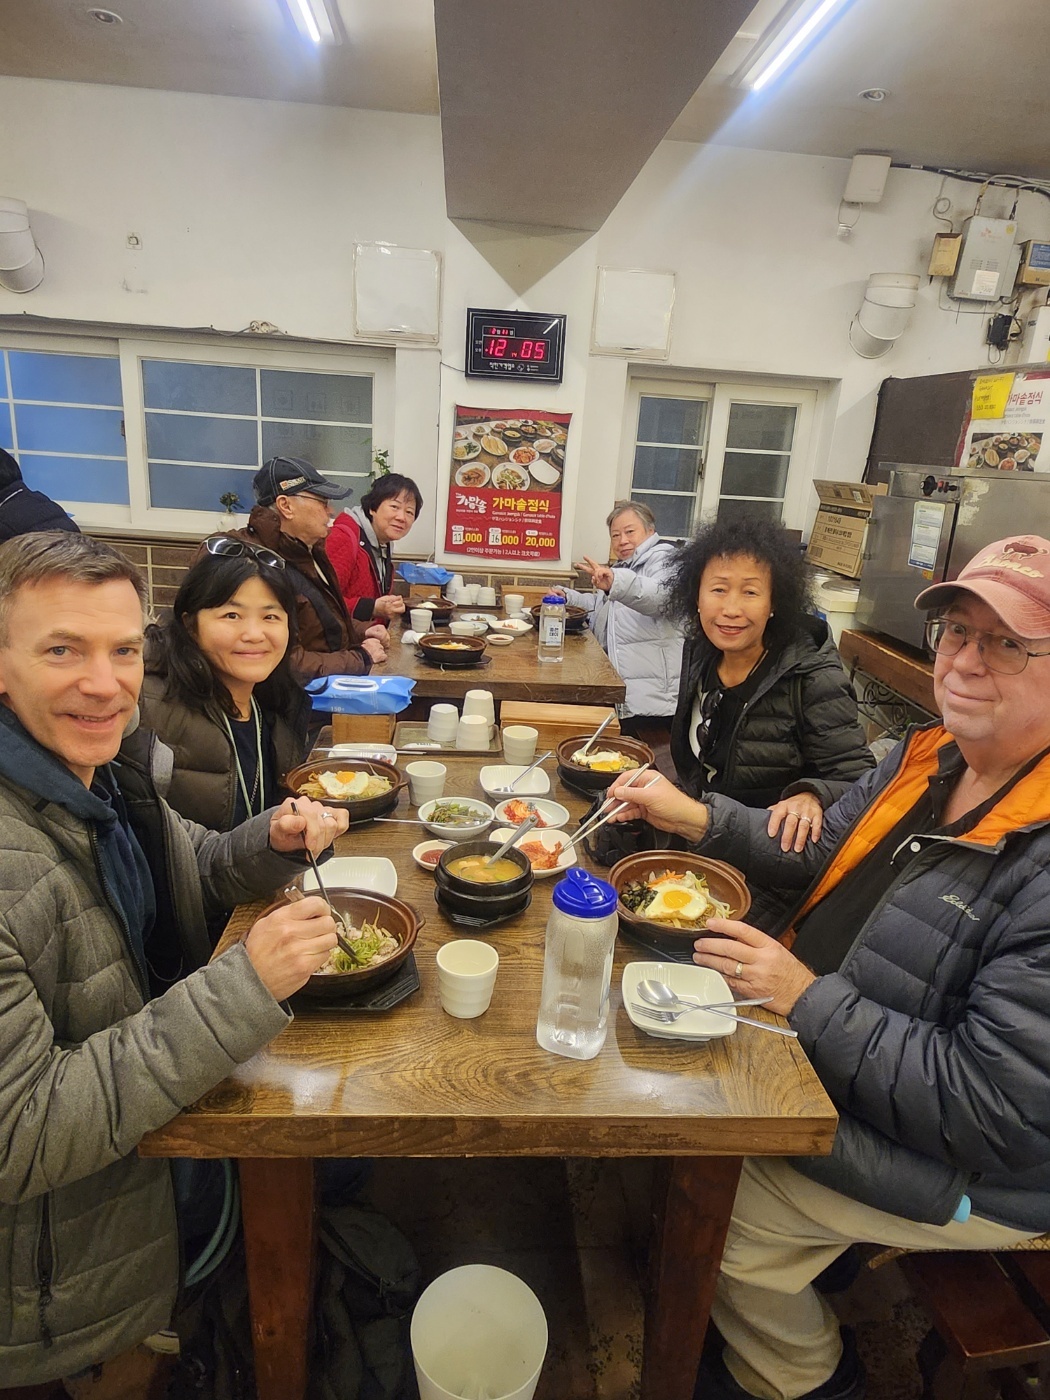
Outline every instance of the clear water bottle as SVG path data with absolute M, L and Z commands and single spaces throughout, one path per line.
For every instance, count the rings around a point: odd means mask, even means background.
M 542 662 L 559 662 L 563 661 L 566 617 L 566 603 L 563 597 L 552 593 L 542 598 L 539 623 L 538 660 Z
M 611 885 L 578 868 L 570 869 L 553 891 L 552 908 L 546 928 L 543 979 L 536 1034 L 541 1048 L 570 1058 L 589 1059 L 597 1056 L 606 1039 L 610 982 L 617 925 L 617 894 Z

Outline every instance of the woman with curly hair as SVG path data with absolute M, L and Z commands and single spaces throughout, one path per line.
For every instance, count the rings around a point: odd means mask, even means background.
M 787 850 L 819 837 L 824 809 L 875 763 L 860 726 L 856 701 L 825 623 L 810 613 L 806 569 L 797 545 L 780 525 L 758 520 L 720 520 L 703 526 L 678 555 L 668 586 L 670 610 L 686 629 L 680 689 L 671 734 L 671 752 L 680 781 L 691 795 L 717 791 L 750 807 L 770 807 L 769 833 Z

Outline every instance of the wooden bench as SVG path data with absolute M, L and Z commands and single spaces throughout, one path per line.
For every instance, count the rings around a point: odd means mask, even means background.
M 1050 1251 L 1022 1249 L 999 1252 L 950 1252 L 906 1253 L 897 1260 L 918 1298 L 929 1311 L 940 1348 L 926 1339 L 918 1356 L 926 1400 L 975 1400 L 999 1392 L 1005 1400 L 1046 1400 L 1050 1371 Z

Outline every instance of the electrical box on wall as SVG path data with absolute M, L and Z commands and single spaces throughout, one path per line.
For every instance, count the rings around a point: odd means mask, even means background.
M 1021 259 L 1017 277 L 1018 284 L 1029 286 L 1050 286 L 1050 243 L 1029 240 L 1021 245 Z
M 1014 220 L 990 218 L 976 215 L 964 222 L 962 233 L 963 242 L 954 279 L 947 292 L 954 299 L 988 302 L 1004 296 L 1012 289 L 1015 272 L 1020 258 L 1020 250 L 1015 241 L 1017 226 Z
M 890 155 L 859 153 L 853 157 L 850 170 L 842 197 L 843 202 L 864 204 L 881 202 L 891 164 Z
M 927 274 L 931 277 L 951 277 L 956 271 L 963 242 L 962 235 L 939 233 L 935 236 Z

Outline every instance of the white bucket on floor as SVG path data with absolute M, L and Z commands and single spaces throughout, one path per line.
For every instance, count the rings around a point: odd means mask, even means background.
M 860 584 L 836 575 L 819 582 L 813 591 L 817 614 L 826 620 L 834 643 L 838 647 L 842 631 L 851 628 L 859 598 Z
M 544 1310 L 532 1290 L 512 1273 L 489 1265 L 467 1265 L 442 1274 L 427 1287 L 416 1304 L 411 1323 L 411 1344 L 421 1400 L 532 1400 L 546 1353 L 548 1330 Z

